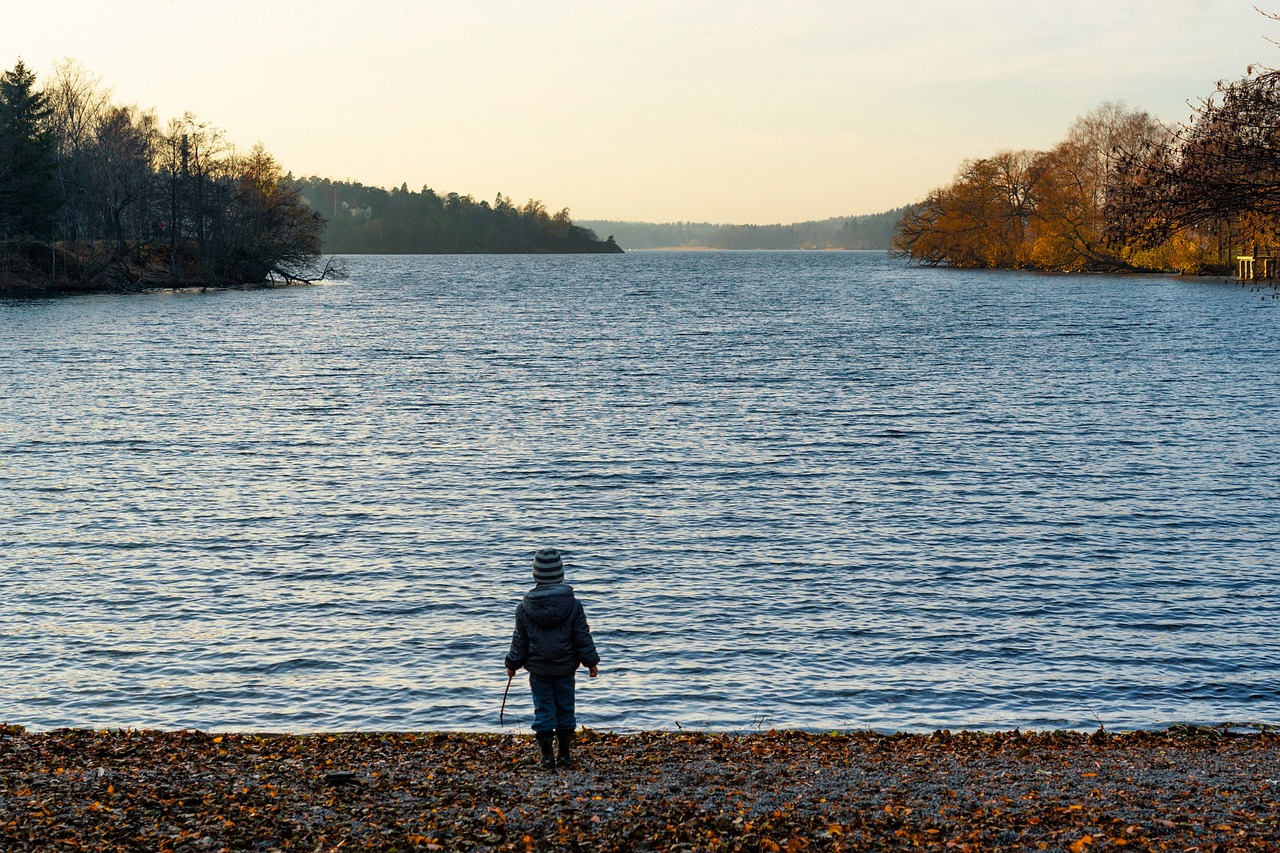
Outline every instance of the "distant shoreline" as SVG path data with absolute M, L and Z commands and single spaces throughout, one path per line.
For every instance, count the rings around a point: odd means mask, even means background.
M 783 249 L 755 248 L 728 248 L 709 246 L 663 246 L 626 249 L 628 253 L 660 252 L 751 252 L 764 253 L 768 252 L 787 253 L 822 253 L 827 252 L 838 253 L 855 252 L 885 253 L 888 249 L 848 249 L 840 247 L 818 247 Z
M 670 249 L 777 250 L 889 250 L 896 228 L 907 208 L 898 208 L 879 213 L 858 215 L 784 224 L 757 225 L 678 221 L 674 222 L 651 222 L 598 219 L 583 219 L 578 223 L 596 233 L 614 235 L 619 243 L 629 250 Z

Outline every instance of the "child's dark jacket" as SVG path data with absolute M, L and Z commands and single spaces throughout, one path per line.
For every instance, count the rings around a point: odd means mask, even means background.
M 505 661 L 507 669 L 516 670 L 523 666 L 532 674 L 555 677 L 572 675 L 581 664 L 589 667 L 598 665 L 599 659 L 581 603 L 574 597 L 572 587 L 561 583 L 536 586 L 526 594 L 516 610 L 516 623 L 510 649 Z

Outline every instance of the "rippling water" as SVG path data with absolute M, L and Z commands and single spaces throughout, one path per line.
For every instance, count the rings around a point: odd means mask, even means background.
M 69 725 L 262 730 L 496 729 L 514 605 L 529 583 L 531 552 L 547 543 L 561 547 L 604 656 L 599 680 L 579 680 L 580 721 L 593 727 L 856 728 L 1147 726 L 1179 721 L 1280 721 L 1280 502 L 1280 302 L 1236 285 L 1170 278 L 1059 277 L 914 269 L 864 253 L 656 253 L 589 257 L 353 257 L 348 281 L 310 288 L 0 302 L 0 717 L 35 728 Z M 528 723 L 528 691 L 513 687 L 507 724 Z

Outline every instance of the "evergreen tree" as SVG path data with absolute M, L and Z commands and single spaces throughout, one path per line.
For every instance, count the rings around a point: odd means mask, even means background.
M 0 237 L 19 235 L 47 236 L 52 232 L 55 215 L 59 207 L 53 188 L 54 168 L 54 139 L 48 127 L 49 107 L 46 96 L 35 88 L 36 76 L 20 60 L 14 68 L 0 76 Z
M 316 211 L 328 218 L 323 240 L 327 251 L 343 253 L 614 253 L 624 251 L 613 241 L 601 241 L 593 231 L 574 224 L 567 208 L 551 215 L 543 201 L 531 199 L 522 206 L 515 206 L 510 198 L 499 193 L 493 203 L 453 192 L 441 196 L 426 186 L 419 192 L 409 190 L 406 183 L 390 190 L 355 183 L 313 177 L 292 181 L 292 188 Z

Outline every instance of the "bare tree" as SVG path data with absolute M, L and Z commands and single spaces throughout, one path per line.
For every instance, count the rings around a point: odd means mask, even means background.
M 43 89 L 50 108 L 48 123 L 54 137 L 56 164 L 55 179 L 63 203 L 58 222 L 58 232 L 65 239 L 70 240 L 78 254 L 83 239 L 88 238 L 87 246 L 92 253 L 93 237 L 92 209 L 97 206 L 90 196 L 91 173 L 93 166 L 89 149 L 93 146 L 99 125 L 110 104 L 111 90 L 103 85 L 101 78 L 87 70 L 75 60 L 65 58 L 55 66 Z
M 1112 173 L 1122 158 L 1168 136 L 1163 127 L 1146 112 L 1130 110 L 1120 103 L 1110 102 L 1077 119 L 1061 142 L 1043 156 L 1044 178 L 1037 210 L 1037 232 L 1031 256 L 1038 267 L 1065 270 L 1124 268 L 1128 262 L 1105 240 L 1107 202 Z
M 1271 224 L 1280 213 L 1280 71 L 1251 69 L 1246 78 L 1228 83 L 1220 82 L 1214 94 L 1198 103 L 1189 122 L 1171 130 L 1169 135 L 1121 158 L 1108 186 L 1109 238 L 1117 244 L 1153 246 L 1182 231 L 1231 229 L 1243 238 L 1271 232 Z
M 94 164 L 94 195 L 100 206 L 98 213 L 104 224 L 104 237 L 108 237 L 122 254 L 156 237 L 156 191 L 155 168 L 161 141 L 157 118 L 153 112 L 143 112 L 134 107 L 111 107 L 100 123 L 92 151 Z

